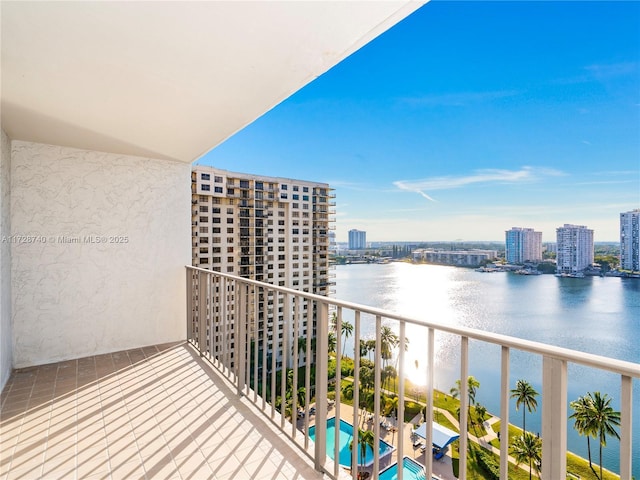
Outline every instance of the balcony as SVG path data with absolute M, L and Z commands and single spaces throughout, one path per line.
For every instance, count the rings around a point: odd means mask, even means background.
M 308 458 L 276 428 L 264 420 L 263 416 L 207 363 L 192 346 L 179 342 L 84 358 L 14 371 L 2 394 L 0 477 L 9 480 L 15 478 L 196 478 L 236 479 L 251 478 L 288 478 L 323 479 Z
M 187 267 L 188 325 L 188 342 L 223 375 L 233 384 L 237 394 L 247 399 L 292 442 L 303 445 L 303 451 L 312 455 L 315 468 L 335 478 L 346 473 L 330 459 L 339 457 L 339 449 L 332 450 L 329 446 L 338 444 L 337 437 L 327 443 L 327 423 L 314 420 L 334 417 L 352 422 L 366 414 L 361 409 L 339 402 L 328 402 L 332 385 L 342 385 L 341 368 L 344 354 L 354 357 L 353 385 L 360 383 L 359 355 L 342 351 L 341 325 L 344 319 L 353 318 L 354 344 L 358 346 L 364 322 L 375 324 L 375 347 L 381 351 L 381 325 L 392 325 L 399 337 L 399 344 L 404 345 L 406 325 L 410 324 L 422 327 L 429 346 L 422 360 L 427 367 L 427 392 L 434 386 L 434 340 L 436 335 L 453 335 L 459 340 L 460 378 L 467 378 L 469 373 L 469 341 L 492 344 L 501 351 L 500 364 L 494 367 L 501 375 L 500 404 L 500 438 L 509 438 L 510 358 L 515 352 L 528 352 L 542 359 L 543 387 L 540 405 L 542 413 L 542 479 L 567 479 L 566 465 L 568 412 L 567 403 L 567 373 L 570 365 L 582 365 L 598 370 L 613 372 L 620 376 L 620 479 L 631 479 L 632 445 L 631 428 L 632 386 L 640 377 L 640 365 L 477 330 L 439 325 L 435 323 L 400 316 L 390 312 L 191 267 Z M 374 447 L 372 464 L 362 467 L 357 465 L 356 452 L 352 452 L 352 479 L 363 469 L 376 479 L 382 468 L 397 461 L 403 454 L 415 458 L 411 424 L 397 423 L 390 429 L 380 425 L 383 419 L 380 395 L 375 393 L 373 410 L 368 415 L 372 420 L 364 428 L 372 430 L 375 438 L 391 442 L 395 450 L 386 458 Z M 283 365 L 298 365 L 302 354 L 290 345 L 300 345 L 302 312 L 315 313 L 314 322 L 316 330 L 315 383 L 311 383 L 311 365 L 307 364 L 302 370 L 292 369 L 292 385 L 304 385 L 302 396 L 291 396 L 290 412 L 301 411 L 295 427 L 279 414 L 279 398 L 286 398 L 288 386 L 284 375 L 273 375 L 281 361 Z M 265 338 L 277 338 L 277 329 L 258 320 L 256 295 L 270 298 L 274 305 L 282 300 L 286 322 L 279 329 L 283 332 L 279 357 L 257 347 Z M 466 382 L 462 382 L 460 396 L 460 478 L 466 478 L 468 437 L 466 428 L 468 400 Z M 435 472 L 439 478 L 451 478 L 450 459 L 436 461 L 430 449 L 416 457 L 424 466 L 428 479 Z M 335 377 L 328 382 L 328 362 L 329 311 L 336 313 L 335 342 Z M 398 418 L 404 418 L 404 400 L 408 398 L 404 389 L 404 348 L 398 350 Z M 492 450 L 499 454 L 501 478 L 506 478 L 509 464 L 508 441 Z M 382 359 L 376 354 L 374 362 L 374 392 L 381 392 Z M 435 409 L 431 395 L 426 400 L 426 418 L 433 418 Z M 430 445 L 434 439 L 434 430 L 426 427 L 425 444 Z M 359 405 L 359 389 L 353 388 L 353 405 Z M 233 291 L 235 295 L 223 298 L 217 292 Z M 228 347 L 231 334 L 235 340 L 235 349 Z M 305 351 L 312 351 L 309 337 Z M 302 407 L 313 403 L 314 411 Z M 312 426 L 315 443 L 309 433 Z

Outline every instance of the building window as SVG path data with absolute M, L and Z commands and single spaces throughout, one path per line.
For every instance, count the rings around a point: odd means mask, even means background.
M 200 222 L 203 223 L 208 223 L 208 217 L 204 216 L 200 216 L 199 219 Z
M 227 224 L 232 224 L 234 223 L 234 219 L 232 218 L 227 218 Z
M 280 190 L 287 190 L 288 188 L 289 187 L 285 184 L 282 184 L 280 188 L 282 189 Z
M 227 229 L 227 233 L 229 234 L 233 234 L 234 232 L 234 228 L 232 227 L 228 227 Z
M 221 231 L 219 227 L 213 227 L 212 232 L 212 233 L 216 234 L 220 234 L 221 232 Z
M 214 178 L 214 182 L 217 183 L 221 183 L 223 182 L 223 178 L 220 176 L 215 176 Z
M 299 204 L 298 203 L 294 203 L 293 202 L 292 207 L 295 209 L 299 208 Z
M 303 195 L 303 201 L 309 201 L 309 196 L 307 195 Z
M 214 189 L 215 193 L 223 193 L 223 188 L 221 187 L 216 186 Z
M 227 268 L 227 272 L 230 273 L 232 273 L 234 271 L 234 267 L 232 266 L 228 266 Z
M 229 256 L 228 258 L 227 256 L 227 261 L 228 263 L 232 263 L 234 259 L 234 257 L 233 256 Z
M 227 253 L 233 253 L 234 249 L 234 247 L 230 246 L 232 247 L 227 247 Z
M 210 191 L 210 185 L 206 184 L 202 184 L 201 187 L 202 190 L 205 191 Z
M 202 173 L 201 174 L 201 180 L 208 180 L 206 181 L 210 180 L 210 174 Z
M 247 180 L 240 180 L 240 188 L 249 188 L 249 181 Z
M 234 189 L 232 188 L 227 188 L 227 194 L 230 195 L 234 195 L 235 193 Z
M 221 203 L 221 199 L 219 198 L 213 197 L 212 199 L 212 203 L 215 204 L 219 204 Z
M 297 194 L 293 194 L 292 197 L 293 200 L 299 200 L 299 195 Z
M 204 205 L 200 205 L 199 207 L 199 211 L 205 213 L 209 212 L 208 211 L 208 206 Z
M 207 264 L 209 263 L 209 259 L 207 258 L 201 258 L 200 260 L 200 264 Z
M 287 199 L 287 193 L 281 193 L 280 196 L 281 199 Z
M 309 192 L 309 188 L 307 187 L 303 187 L 303 191 L 304 193 L 308 193 Z
M 220 263 L 221 261 L 221 257 L 213 257 L 212 262 L 215 263 Z
M 217 224 L 221 223 L 221 221 L 220 217 L 213 217 L 212 219 L 212 223 Z
M 201 226 L 199 230 L 200 233 L 208 233 L 208 227 L 203 227 Z
M 255 184 L 255 189 L 258 190 L 263 190 L 263 182 L 260 182 L 256 181 Z

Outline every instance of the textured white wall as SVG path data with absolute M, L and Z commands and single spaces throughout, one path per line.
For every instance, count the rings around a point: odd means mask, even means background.
M 11 147 L 10 140 L 4 131 L 0 130 L 1 141 L 0 170 L 0 390 L 3 388 L 10 375 L 12 367 L 12 344 L 13 340 L 11 314 L 11 245 L 8 239 L 11 234 L 10 211 L 10 192 Z
M 191 262 L 190 217 L 190 164 L 96 152 L 18 141 L 12 143 L 11 176 L 11 220 L 13 235 L 31 235 L 35 238 L 12 243 L 12 274 L 14 365 L 20 367 L 182 339 L 186 337 L 185 314 L 185 266 Z

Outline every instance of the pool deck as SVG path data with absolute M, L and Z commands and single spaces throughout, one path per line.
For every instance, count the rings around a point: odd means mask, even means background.
M 398 452 L 398 429 L 394 428 L 390 430 L 380 427 L 380 438 L 386 442 L 396 447 L 391 457 L 391 463 L 396 462 L 404 456 L 407 456 L 424 465 L 426 460 L 425 455 L 431 454 L 430 449 L 426 449 L 425 453 L 421 453 L 419 448 L 413 448 L 413 442 L 410 438 L 411 436 L 412 425 L 409 423 L 404 425 L 403 432 L 403 453 Z M 453 474 L 452 465 L 452 460 L 449 454 L 438 460 L 433 459 L 433 474 L 441 480 L 457 480 Z M 345 404 L 340 404 L 340 418 L 354 425 L 353 414 L 353 407 Z M 374 423 L 366 420 L 366 416 L 362 414 L 362 409 L 360 415 L 358 423 L 359 428 L 367 430 L 373 429 Z M 336 415 L 336 406 L 331 406 L 328 412 L 328 419 Z M 310 416 L 309 425 L 315 424 L 315 416 Z M 304 419 L 298 420 L 298 427 L 302 427 L 304 423 Z M 395 420 L 391 419 L 392 424 L 395 424 Z

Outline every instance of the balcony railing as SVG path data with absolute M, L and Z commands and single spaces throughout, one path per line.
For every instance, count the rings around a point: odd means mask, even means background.
M 369 322 L 375 327 L 375 351 L 381 352 L 381 328 L 383 323 L 397 326 L 400 346 L 405 344 L 407 324 L 416 325 L 423 329 L 427 345 L 423 360 L 427 366 L 426 381 L 427 393 L 434 389 L 435 333 L 457 336 L 460 341 L 460 379 L 469 377 L 469 340 L 500 346 L 501 351 L 500 370 L 500 438 L 509 439 L 510 359 L 512 351 L 528 352 L 542 358 L 542 479 L 565 479 L 567 444 L 567 370 L 569 363 L 615 373 L 620 376 L 620 479 L 630 480 L 632 468 L 632 401 L 633 381 L 640 378 L 640 365 L 632 363 L 479 330 L 445 325 L 401 316 L 391 312 L 193 267 L 187 267 L 187 333 L 189 342 L 234 384 L 238 394 L 245 396 L 295 444 L 314 460 L 315 468 L 335 479 L 346 474 L 330 458 L 339 458 L 339 429 L 335 428 L 334 452 L 327 452 L 327 420 L 330 409 L 335 408 L 335 425 L 342 418 L 340 396 L 342 356 L 352 352 L 343 352 L 342 323 L 346 317 L 353 318 L 353 344 L 359 347 L 364 325 Z M 315 443 L 309 437 L 310 413 L 307 407 L 299 420 L 288 421 L 287 408 L 279 405 L 280 399 L 287 399 L 288 378 L 277 371 L 303 364 L 305 369 L 292 368 L 292 386 L 304 385 L 304 405 L 308 406 L 315 396 L 315 418 L 323 420 L 315 424 Z M 468 384 L 463 380 L 460 385 L 459 479 L 466 479 L 468 440 L 467 432 Z M 329 311 L 335 312 L 335 367 L 336 402 L 333 408 L 328 400 L 328 340 L 330 328 Z M 404 419 L 405 383 L 404 348 L 398 348 L 398 419 Z M 381 439 L 381 412 L 380 395 L 375 394 L 373 410 L 375 439 Z M 509 441 L 500 443 L 500 478 L 507 479 Z M 317 333 L 315 340 L 301 334 L 306 312 L 313 316 L 314 329 Z M 381 356 L 376 354 L 374 364 L 374 392 L 381 392 Z M 374 457 L 369 474 L 376 479 L 380 471 L 380 448 L 374 448 Z M 360 385 L 360 355 L 353 351 L 354 385 Z M 351 477 L 358 478 L 358 449 L 353 448 L 351 460 Z M 396 438 L 399 463 L 407 446 L 402 431 Z M 359 388 L 353 388 L 353 419 L 359 419 Z M 425 418 L 434 418 L 433 395 L 428 394 Z M 315 383 L 311 383 L 312 364 L 303 361 L 314 347 Z M 433 457 L 425 454 L 426 479 L 432 477 Z M 298 394 L 291 396 L 291 417 L 297 417 Z M 276 343 L 280 333 L 282 340 L 270 350 L 261 347 L 271 339 Z M 432 445 L 433 430 L 426 428 L 426 446 Z M 280 304 L 285 321 L 279 322 L 277 317 Z M 402 468 L 398 468 L 398 479 L 403 480 Z

